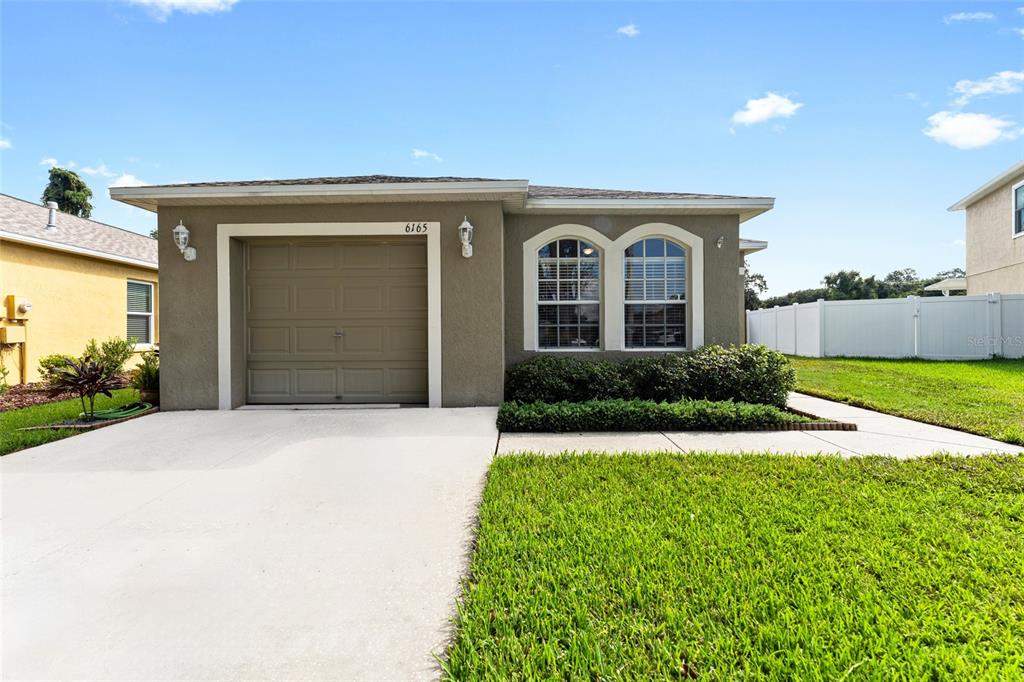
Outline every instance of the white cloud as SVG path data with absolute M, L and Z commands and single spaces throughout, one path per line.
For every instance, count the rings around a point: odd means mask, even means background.
M 1019 35 L 1023 38 L 1024 38 L 1024 28 L 1020 27 L 1013 27 L 1015 28 L 1011 28 L 1011 30 Z
M 101 163 L 96 167 L 84 166 L 80 169 L 82 173 L 92 176 L 113 177 L 118 174 L 109 169 L 104 163 Z
M 437 162 L 442 162 L 443 159 L 435 153 L 430 152 L 422 149 L 418 149 L 414 148 L 411 154 L 412 158 L 417 159 L 431 159 Z
M 748 126 L 775 118 L 790 118 L 805 104 L 795 102 L 787 97 L 769 91 L 764 98 L 747 100 L 744 109 L 735 112 L 732 117 L 732 122 Z
M 632 23 L 616 28 L 616 32 L 619 34 L 624 35 L 630 38 L 634 38 L 639 35 L 640 31 L 636 25 Z
M 974 149 L 986 146 L 1001 140 L 1012 140 L 1018 138 L 1024 131 L 1018 129 L 1013 121 L 991 116 L 987 114 L 941 111 L 927 118 L 930 127 L 923 130 L 924 134 L 939 142 L 961 149 Z
M 169 16 L 176 11 L 188 14 L 214 13 L 228 11 L 239 0 L 127 0 L 128 3 L 146 8 L 154 18 L 160 21 L 166 21 Z
M 944 17 L 944 23 L 948 24 L 968 22 L 990 21 L 994 19 L 994 14 L 990 12 L 958 12 Z
M 997 95 L 1004 95 L 1020 93 L 1024 84 L 1024 71 L 1016 71 L 1006 70 L 997 73 L 983 80 L 975 81 L 965 79 L 958 81 L 954 84 L 953 90 L 960 95 L 955 101 L 956 105 L 963 106 L 970 102 L 974 97 Z
M 9 149 L 13 146 L 10 140 L 6 138 L 0 138 L 0 149 Z
M 966 241 L 962 239 L 956 239 L 951 243 L 955 246 L 962 247 L 966 246 Z
M 115 179 L 108 187 L 130 187 L 147 185 L 148 184 L 130 173 L 124 173 Z
M 52 167 L 59 165 L 57 158 L 48 157 L 40 160 L 39 165 L 43 166 Z

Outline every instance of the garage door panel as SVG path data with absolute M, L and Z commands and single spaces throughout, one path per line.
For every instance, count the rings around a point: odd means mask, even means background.
M 426 257 L 426 245 L 425 244 L 397 245 L 393 246 L 388 250 L 389 258 L 389 269 L 425 269 Z
M 338 373 L 336 367 L 322 367 L 318 368 L 298 368 L 294 369 L 295 379 L 295 395 L 302 397 L 317 397 L 326 399 L 330 402 L 334 402 L 339 393 L 338 386 Z
M 374 285 L 342 285 L 343 312 L 384 311 L 384 292 L 381 286 Z
M 390 286 L 388 292 L 388 311 L 421 311 L 425 313 L 427 308 L 427 295 L 426 286 Z
M 248 267 L 249 271 L 279 270 L 285 270 L 289 269 L 289 253 L 287 249 L 283 249 L 279 246 L 274 244 L 254 244 L 249 248 Z
M 285 325 L 281 327 L 250 327 L 248 334 L 248 345 L 249 353 L 253 355 L 276 354 L 289 354 L 291 350 L 291 329 Z
M 370 353 L 379 354 L 384 351 L 384 330 L 379 327 L 361 327 L 347 326 L 342 341 L 342 352 L 346 354 L 353 353 Z
M 293 268 L 300 271 L 317 270 L 335 270 L 337 266 L 337 245 L 329 243 L 305 244 L 297 244 L 292 247 L 293 263 Z
M 254 240 L 247 244 L 247 354 L 250 403 L 290 403 L 427 402 L 427 342 L 426 243 L 423 237 L 372 238 L 302 239 L 298 238 Z
M 341 249 L 341 269 L 349 271 L 372 270 L 381 270 L 387 268 L 388 260 L 388 249 L 372 244 L 361 245 L 357 244 L 342 244 Z
M 296 326 L 294 330 L 295 338 L 295 354 L 300 356 L 313 354 L 333 356 L 337 353 L 338 340 L 335 334 L 337 329 L 333 326 L 328 327 L 322 326 Z
M 261 398 L 286 398 L 292 394 L 291 370 L 284 368 L 250 368 L 248 372 L 250 396 Z
M 300 284 L 296 286 L 295 295 L 296 306 L 294 310 L 298 313 L 310 313 L 323 316 L 329 316 L 338 312 L 336 287 L 330 286 L 304 286 Z
M 249 286 L 248 291 L 248 313 L 252 316 L 263 316 L 285 314 L 291 310 L 290 302 L 291 298 L 290 287 L 277 285 L 271 286 Z
M 389 347 L 391 351 L 398 352 L 414 351 L 426 354 L 427 350 L 427 331 L 426 327 L 411 328 L 407 327 L 394 327 L 390 329 Z

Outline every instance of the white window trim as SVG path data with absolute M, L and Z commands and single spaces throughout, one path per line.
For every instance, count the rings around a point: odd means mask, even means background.
M 1011 235 L 1011 239 L 1014 239 L 1024 237 L 1024 230 L 1019 232 L 1015 231 L 1017 211 L 1016 198 L 1017 189 L 1024 186 L 1024 181 L 1023 181 L 1011 186 L 1010 194 L 1011 214 L 1011 221 L 1010 225 Z
M 628 352 L 677 352 L 680 348 L 625 348 L 623 261 L 625 248 L 641 239 L 660 237 L 674 241 L 687 247 L 689 272 L 687 298 L 691 318 L 690 347 L 697 348 L 704 345 L 704 243 L 702 238 L 678 226 L 665 223 L 656 222 L 638 225 L 612 241 L 593 228 L 578 224 L 561 224 L 543 231 L 523 243 L 523 348 L 527 351 L 546 352 L 573 352 L 577 353 L 624 350 Z M 601 287 L 601 343 L 599 349 L 542 349 L 538 347 L 537 330 L 537 250 L 557 238 L 582 238 L 601 249 L 602 282 Z
M 231 379 L 231 302 L 230 239 L 251 236 L 267 237 L 272 236 L 375 236 L 388 235 L 423 236 L 422 232 L 407 232 L 406 227 L 411 223 L 427 226 L 427 306 L 428 356 L 428 403 L 430 407 L 440 407 L 442 403 L 441 380 L 441 281 L 440 254 L 440 222 L 421 221 L 344 223 L 267 223 L 217 224 L 218 375 L 218 409 L 232 410 Z
M 131 315 L 140 316 L 144 315 L 148 316 L 148 332 L 149 342 L 134 344 L 135 350 L 147 350 L 155 348 L 154 338 L 155 336 L 155 328 L 154 323 L 155 317 L 156 297 L 156 287 L 154 282 L 131 278 L 127 278 L 127 282 L 135 283 L 145 285 L 150 288 L 150 300 L 151 310 L 147 313 L 127 311 L 126 318 Z

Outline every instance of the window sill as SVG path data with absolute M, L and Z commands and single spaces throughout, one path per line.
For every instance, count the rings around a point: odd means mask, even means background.
M 541 353 L 586 353 L 601 352 L 604 350 L 600 348 L 580 348 L 576 349 L 572 348 L 539 348 L 527 349 L 525 350 Z
M 631 353 L 642 352 L 664 353 L 667 352 L 681 352 L 689 350 L 687 347 L 654 347 L 650 348 L 623 348 L 622 351 Z

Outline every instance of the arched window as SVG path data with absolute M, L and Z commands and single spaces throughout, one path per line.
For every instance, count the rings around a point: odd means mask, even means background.
M 583 349 L 598 348 L 600 343 L 600 253 L 591 242 L 573 238 L 553 240 L 539 248 L 537 254 L 537 293 L 538 349 Z
M 634 243 L 625 249 L 624 266 L 625 306 L 624 315 L 626 348 L 685 348 L 686 341 L 686 253 L 683 247 L 673 241 L 662 238 L 648 238 Z

